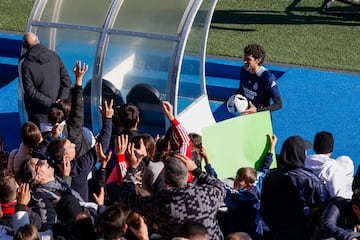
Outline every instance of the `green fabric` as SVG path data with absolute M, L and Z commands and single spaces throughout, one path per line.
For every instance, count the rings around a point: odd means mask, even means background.
M 268 111 L 236 117 L 217 123 L 202 130 L 202 139 L 203 145 L 206 149 L 212 167 L 216 170 L 219 179 L 222 179 L 230 177 L 235 177 L 238 168 L 243 167 L 253 167 L 258 168 L 269 149 L 269 141 L 267 135 L 272 135 L 273 133 L 271 119 L 269 110 Z M 271 168 L 276 167 L 276 161 L 273 161 Z

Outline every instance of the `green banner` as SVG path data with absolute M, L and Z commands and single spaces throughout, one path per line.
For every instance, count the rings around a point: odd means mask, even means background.
M 271 119 L 269 111 L 240 116 L 219 122 L 202 130 L 202 141 L 203 145 L 206 149 L 211 164 L 216 171 L 219 179 L 222 179 L 230 177 L 235 177 L 237 170 L 241 167 L 251 167 L 258 168 L 260 165 L 269 148 L 269 141 L 267 135 L 272 135 L 273 133 Z M 274 160 L 270 168 L 276 167 L 275 155 Z

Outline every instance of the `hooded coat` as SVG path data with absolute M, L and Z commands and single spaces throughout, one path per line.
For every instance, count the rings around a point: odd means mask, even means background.
M 353 193 L 352 189 L 352 185 L 354 172 L 354 166 L 353 162 L 349 157 L 345 156 L 341 156 L 336 159 L 331 159 L 328 155 L 324 154 L 315 154 L 308 156 L 305 162 L 305 167 L 311 170 L 316 175 L 321 179 L 326 182 L 327 188 L 331 197 L 339 196 L 344 198 L 351 199 Z
M 261 196 L 261 205 L 260 209 L 261 215 L 268 226 L 275 239 L 293 240 L 297 239 L 302 240 L 310 239 L 310 233 L 308 230 L 307 222 L 310 212 L 329 197 L 325 184 L 315 175 L 311 171 L 304 168 L 304 162 L 306 158 L 306 149 L 311 146 L 310 142 L 304 140 L 298 136 L 287 138 L 282 147 L 277 169 L 267 174 L 263 181 Z
M 69 75 L 67 70 L 57 53 L 39 44 L 37 44 L 29 49 L 23 56 L 20 61 L 21 62 L 21 74 L 24 91 L 24 101 L 26 110 L 29 115 L 34 114 L 44 114 L 45 120 L 47 119 L 47 111 L 51 104 L 55 102 L 58 99 L 65 99 L 69 98 L 71 83 Z

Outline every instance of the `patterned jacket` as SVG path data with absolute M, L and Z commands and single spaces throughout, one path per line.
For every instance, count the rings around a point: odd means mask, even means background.
M 141 197 L 136 194 L 134 180 L 135 182 L 134 169 L 130 167 L 120 189 L 120 199 L 126 206 L 158 224 L 163 239 L 170 239 L 176 236 L 182 223 L 188 221 L 193 221 L 201 223 L 208 229 L 210 240 L 222 240 L 223 236 L 216 218 L 218 208 L 224 200 L 226 191 L 224 184 L 220 181 L 199 169 L 193 170 L 193 176 L 197 178 L 196 183 L 189 183 L 185 186 L 180 188 L 170 187 L 164 189 L 157 194 L 147 197 Z

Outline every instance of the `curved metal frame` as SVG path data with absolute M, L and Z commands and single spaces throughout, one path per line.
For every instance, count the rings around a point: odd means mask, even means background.
M 166 91 L 167 98 L 174 106 L 174 114 L 178 115 L 178 98 L 179 78 L 185 49 L 194 20 L 204 0 L 190 0 L 184 13 L 178 28 L 177 35 L 172 35 L 148 33 L 116 29 L 112 29 L 114 23 L 124 1 L 125 0 L 112 0 L 111 2 L 102 27 L 98 27 L 70 24 L 65 24 L 54 22 L 40 21 L 42 15 L 49 0 L 36 0 L 27 25 L 27 31 L 34 31 L 39 27 L 51 28 L 50 31 L 55 31 L 51 34 L 56 34 L 56 29 L 84 30 L 90 32 L 96 32 L 100 33 L 99 39 L 96 50 L 94 61 L 94 66 L 92 74 L 91 103 L 91 108 L 92 130 L 96 133 L 100 130 L 102 122 L 101 117 L 98 111 L 98 107 L 102 100 L 101 94 L 103 65 L 108 44 L 111 35 L 133 36 L 149 39 L 169 40 L 175 43 L 171 56 L 169 67 Z M 210 0 L 212 2 L 207 14 L 206 21 L 203 26 L 205 30 L 202 39 L 203 43 L 200 50 L 200 76 L 201 80 L 200 86 L 202 94 L 206 94 L 205 69 L 206 44 L 212 16 L 217 0 Z M 23 101 L 23 90 L 21 81 L 19 81 L 19 106 L 20 120 L 22 123 L 28 120 Z M 49 47 L 54 50 L 56 38 L 49 37 Z M 56 2 L 61 5 L 63 0 Z M 58 15 L 54 14 L 55 19 Z

